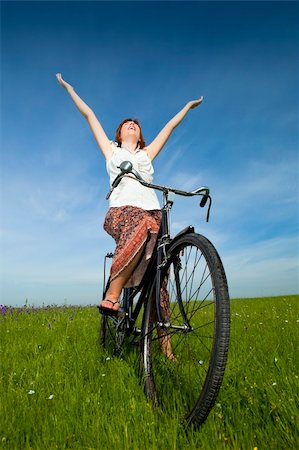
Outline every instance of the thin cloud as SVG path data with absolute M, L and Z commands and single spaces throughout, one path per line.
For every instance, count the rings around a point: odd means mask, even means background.
M 288 236 L 267 240 L 261 241 L 253 245 L 236 249 L 232 252 L 226 253 L 223 258 L 227 273 L 231 292 L 234 297 L 239 296 L 245 296 L 268 295 L 274 295 L 293 294 L 298 292 L 299 269 L 298 260 L 298 253 L 296 256 L 296 250 L 299 244 L 297 236 Z

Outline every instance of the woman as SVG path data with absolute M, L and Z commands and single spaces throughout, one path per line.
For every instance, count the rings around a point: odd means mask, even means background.
M 110 285 L 99 307 L 104 312 L 116 315 L 120 305 L 118 300 L 123 287 L 137 285 L 141 278 L 151 254 L 159 228 L 161 219 L 160 205 L 154 191 L 125 176 L 110 197 L 110 207 L 104 222 L 104 228 L 115 240 L 117 244 L 112 263 L 110 275 Z M 164 127 L 152 142 L 146 147 L 139 122 L 135 119 L 126 119 L 121 122 L 116 131 L 115 142 L 110 141 L 93 111 L 78 95 L 70 84 L 64 80 L 59 72 L 56 76 L 61 86 L 65 88 L 80 112 L 86 119 L 89 125 L 98 145 L 106 160 L 107 169 L 111 184 L 119 172 L 118 167 L 122 161 L 128 160 L 132 162 L 134 169 L 138 171 L 146 181 L 152 182 L 153 176 L 153 169 L 152 162 L 162 149 L 175 128 L 183 119 L 190 109 L 197 107 L 203 101 L 203 97 L 187 103 Z

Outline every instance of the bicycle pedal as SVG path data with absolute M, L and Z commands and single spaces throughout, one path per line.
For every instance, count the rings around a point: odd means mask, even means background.
M 126 312 L 123 308 L 119 308 L 118 312 L 117 313 L 117 317 L 124 317 L 126 316 Z
M 123 308 L 119 308 L 119 310 L 114 310 L 106 308 L 102 308 L 98 305 L 97 307 L 99 311 L 100 314 L 112 317 L 118 317 L 120 318 L 125 317 L 126 313 L 126 312 Z

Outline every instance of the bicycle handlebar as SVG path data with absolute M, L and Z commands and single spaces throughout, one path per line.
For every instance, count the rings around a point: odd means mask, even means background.
M 128 177 L 138 182 L 146 187 L 157 190 L 161 191 L 166 195 L 170 192 L 183 196 L 193 196 L 198 195 L 202 196 L 200 207 L 204 207 L 209 199 L 209 203 L 206 220 L 208 223 L 209 218 L 212 200 L 209 188 L 205 186 L 200 187 L 192 191 L 185 191 L 174 188 L 167 186 L 158 185 L 146 182 L 135 169 L 133 169 L 131 162 L 127 161 L 123 161 L 118 167 L 121 171 L 119 175 L 115 179 L 112 184 L 111 188 L 106 197 L 106 201 L 109 199 L 113 191 L 119 184 L 123 177 Z

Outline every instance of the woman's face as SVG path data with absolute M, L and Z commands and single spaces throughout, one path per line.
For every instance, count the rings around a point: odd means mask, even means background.
M 124 141 L 129 137 L 135 136 L 137 140 L 138 141 L 140 137 L 140 129 L 139 125 L 133 120 L 129 120 L 131 121 L 127 121 L 122 125 L 121 132 L 121 140 Z

